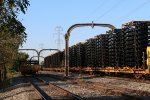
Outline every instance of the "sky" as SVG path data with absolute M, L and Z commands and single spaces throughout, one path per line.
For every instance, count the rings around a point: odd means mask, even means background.
M 111 24 L 118 28 L 121 28 L 122 24 L 132 21 L 141 20 L 150 20 L 150 12 L 149 14 L 150 6 L 150 0 L 30 0 L 30 5 L 27 10 L 26 14 L 19 14 L 19 19 L 23 24 L 26 28 L 26 32 L 28 35 L 27 40 L 20 49 L 21 48 L 27 49 L 35 49 L 39 50 L 45 48 L 45 49 L 54 48 L 58 48 L 62 50 L 63 50 L 65 46 L 64 43 L 64 35 L 69 27 L 73 25 L 73 24 L 82 23 L 90 23 L 93 21 L 94 23 L 98 23 Z M 73 30 L 71 33 L 69 45 L 71 46 L 76 44 L 80 42 L 84 42 L 88 39 L 93 37 L 99 34 L 105 34 L 107 30 L 111 30 L 108 28 L 100 27 L 96 27 L 92 29 L 91 27 L 81 27 Z M 44 51 L 41 55 L 45 57 L 54 52 L 50 51 Z M 31 56 L 36 56 L 36 53 L 32 51 L 27 51 L 31 58 Z M 58 45 L 58 38 L 60 34 L 60 45 Z

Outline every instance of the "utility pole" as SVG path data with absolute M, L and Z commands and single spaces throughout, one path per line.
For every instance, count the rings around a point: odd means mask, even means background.
M 63 29 L 61 26 L 57 26 L 55 29 L 56 35 L 57 35 L 57 39 L 55 41 L 57 45 L 57 49 L 61 50 L 61 44 L 63 43 L 63 39 L 62 41 L 61 37 Z
M 40 45 L 39 43 L 39 50 L 42 50 L 44 45 L 42 42 Z M 41 57 L 40 59 L 39 57 L 39 63 L 43 62 L 42 61 Z M 42 52 L 41 55 L 42 56 L 43 56 Z

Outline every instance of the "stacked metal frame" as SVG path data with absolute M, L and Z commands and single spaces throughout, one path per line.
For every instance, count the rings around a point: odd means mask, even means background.
M 61 67 L 64 67 L 65 65 L 64 61 L 65 63 L 65 54 L 64 50 L 60 52 L 60 62 L 59 60 Z
M 77 67 L 85 67 L 85 48 L 84 43 L 80 43 L 75 46 L 77 46 L 76 50 L 77 48 Z
M 88 67 L 95 67 L 95 61 L 96 57 L 95 52 L 96 48 L 95 50 L 95 45 L 96 41 L 95 43 L 95 38 L 92 38 L 88 39 L 85 43 L 85 50 L 87 51 L 85 51 L 86 65 Z
M 43 66 L 47 68 L 51 67 L 50 64 L 51 60 L 51 56 L 48 56 L 44 58 L 44 65 L 46 66 Z
M 76 67 L 77 65 L 77 49 L 76 51 L 77 46 L 75 45 L 73 46 L 71 46 L 69 50 L 70 55 L 69 58 L 69 66 L 72 67 Z
M 107 34 L 109 34 L 109 66 L 113 66 L 112 67 L 116 66 L 116 52 L 117 54 L 116 47 L 116 34 L 112 31 L 107 31 Z
M 99 48 L 100 48 L 100 43 L 99 45 L 101 36 L 100 35 L 96 35 L 98 36 L 95 36 L 95 47 L 96 51 L 95 49 L 96 61 L 95 62 L 96 66 L 94 67 L 102 67 L 101 59 L 99 58 L 101 54 L 101 52 Z
M 49 56 L 45 57 L 44 62 L 46 67 L 49 67 L 52 68 L 50 67 L 55 68 L 62 67 L 63 59 L 62 53 L 63 54 L 62 52 L 58 52 Z
M 113 30 L 107 31 L 107 34 L 109 34 L 109 66 L 116 67 L 120 67 L 124 66 L 124 34 L 123 34 L 121 29 L 117 29 Z
M 144 21 L 135 21 L 131 22 L 128 23 L 124 24 L 123 23 L 122 31 L 124 32 L 125 36 L 125 64 L 126 66 L 135 67 L 141 67 L 144 63 L 145 65 L 146 55 L 146 49 L 148 45 L 148 26 L 150 23 L 150 22 Z M 144 61 L 143 59 L 144 57 Z
M 99 34 L 101 35 L 97 35 L 96 38 L 96 67 L 105 67 L 109 65 L 109 57 L 108 44 L 108 40 L 109 34 Z
M 70 47 L 69 48 L 69 56 L 70 54 L 69 59 L 69 66 L 72 67 L 73 65 L 73 58 L 74 60 L 73 55 L 73 51 L 72 53 L 73 50 L 72 49 L 74 48 Z

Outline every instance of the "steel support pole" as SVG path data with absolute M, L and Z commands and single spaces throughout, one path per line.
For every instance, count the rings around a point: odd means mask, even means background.
M 67 34 L 65 36 L 65 76 L 69 76 L 69 38 Z
M 34 57 L 39 57 L 37 56 L 32 56 L 30 59 L 31 62 Z M 38 56 L 43 58 L 45 57 L 42 56 Z

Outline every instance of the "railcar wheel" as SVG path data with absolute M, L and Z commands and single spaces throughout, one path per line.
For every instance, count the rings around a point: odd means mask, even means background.
M 145 75 L 145 79 L 148 80 L 150 80 L 150 75 L 146 74 L 148 75 Z
M 134 74 L 134 78 L 137 79 L 142 79 L 143 75 L 139 74 Z
M 145 74 L 144 76 L 143 74 L 141 77 L 142 80 L 145 80 L 146 78 Z
M 93 75 L 93 71 L 91 71 L 90 70 L 89 75 Z

